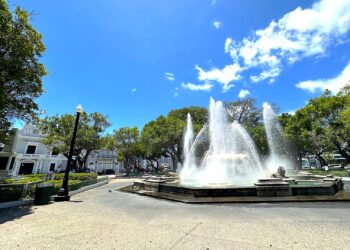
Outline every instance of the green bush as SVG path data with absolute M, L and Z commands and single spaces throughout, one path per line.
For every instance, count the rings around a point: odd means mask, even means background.
M 335 169 L 326 171 L 322 169 L 311 169 L 306 171 L 316 175 L 320 175 L 324 176 L 327 175 L 331 175 L 341 177 L 348 177 L 350 176 L 350 172 L 346 171 L 348 170 L 340 169 Z
M 39 178 L 44 179 L 46 175 L 47 174 L 40 173 L 42 174 L 33 174 L 25 175 L 25 177 L 28 177 L 33 178 L 31 177 L 35 178 Z
M 40 181 L 43 179 L 39 177 L 25 177 L 21 179 L 14 179 L 8 178 L 10 179 L 6 179 L 2 182 L 5 184 L 25 184 L 27 183 Z
M 100 180 L 97 179 L 97 174 L 93 173 L 78 173 L 74 174 L 69 174 L 75 179 L 70 179 L 68 183 L 68 185 L 69 191 L 73 191 L 81 188 L 85 186 L 91 185 L 96 183 Z M 55 180 L 53 180 L 42 182 L 45 184 L 54 184 L 54 193 L 56 194 L 61 187 L 62 185 L 64 174 L 57 174 L 55 176 Z M 31 196 L 33 196 L 35 191 L 35 185 L 29 187 L 29 192 Z M 56 179 L 57 176 L 58 179 Z
M 44 184 L 52 184 L 50 183 L 54 184 L 55 188 L 55 193 L 57 193 L 60 188 L 61 188 L 63 180 L 52 180 L 44 182 Z M 79 183 L 81 182 L 78 180 L 69 180 L 68 185 L 69 190 L 72 191 L 71 188 L 72 184 L 73 186 Z
M 89 180 L 97 179 L 97 174 L 95 173 L 70 173 L 69 175 L 69 179 L 72 180 L 78 180 L 82 181 Z M 61 174 L 56 174 L 54 178 L 56 180 L 63 180 L 64 178 L 64 173 L 59 173 Z
M 0 202 L 4 202 L 15 201 L 21 199 L 23 190 L 21 187 L 0 187 Z

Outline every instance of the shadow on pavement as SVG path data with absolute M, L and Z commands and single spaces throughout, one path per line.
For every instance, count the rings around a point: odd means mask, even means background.
M 34 211 L 32 207 L 30 206 L 22 206 L 24 207 L 19 207 L 4 209 L 0 210 L 0 224 L 6 223 L 6 222 L 18 219 L 24 216 L 32 214 Z

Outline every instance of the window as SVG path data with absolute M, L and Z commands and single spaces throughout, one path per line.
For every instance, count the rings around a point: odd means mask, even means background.
M 49 171 L 55 171 L 55 169 L 56 163 L 50 163 L 50 166 Z
M 9 159 L 9 157 L 0 157 L 0 170 L 5 170 Z
M 34 145 L 28 145 L 26 152 L 26 154 L 35 154 L 36 148 L 36 146 Z

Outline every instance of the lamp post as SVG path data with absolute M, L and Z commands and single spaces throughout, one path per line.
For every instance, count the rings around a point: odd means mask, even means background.
M 71 165 L 74 146 L 76 138 L 77 129 L 79 121 L 80 115 L 83 111 L 83 107 L 79 104 L 76 108 L 76 117 L 74 129 L 71 142 L 70 149 L 68 157 L 67 164 L 65 171 L 64 179 L 63 180 L 62 185 L 57 194 L 54 198 L 54 201 L 69 201 L 70 199 L 68 187 L 69 175 Z

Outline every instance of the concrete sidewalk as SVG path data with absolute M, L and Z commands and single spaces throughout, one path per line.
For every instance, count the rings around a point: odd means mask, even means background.
M 48 206 L 14 208 L 0 211 L 0 249 L 42 249 L 46 248 L 61 249 L 349 249 L 350 229 L 350 203 L 251 204 L 190 205 L 114 191 L 118 187 L 129 184 L 133 180 L 123 179 L 111 180 L 108 185 L 93 189 L 74 196 L 71 202 L 56 203 Z

